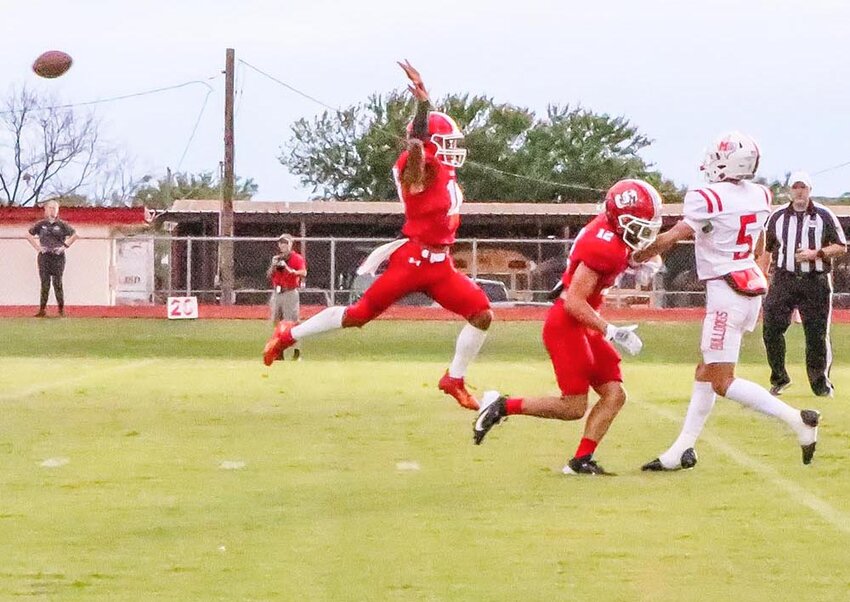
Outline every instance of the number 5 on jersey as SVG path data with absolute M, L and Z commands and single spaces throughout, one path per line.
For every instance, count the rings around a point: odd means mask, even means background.
M 739 260 L 746 259 L 752 254 L 754 246 L 753 234 L 757 234 L 757 228 L 752 228 L 753 232 L 748 232 L 748 226 L 758 223 L 756 214 L 746 214 L 740 216 L 740 226 L 737 239 L 737 245 L 746 245 L 746 250 L 733 252 L 733 260 Z

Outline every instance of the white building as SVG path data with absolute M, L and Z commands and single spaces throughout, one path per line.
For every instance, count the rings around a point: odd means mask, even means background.
M 132 236 L 147 228 L 149 220 L 145 208 L 68 207 L 60 210 L 60 218 L 76 229 L 79 239 L 67 252 L 67 261 L 63 280 L 66 306 L 95 306 L 148 303 L 153 302 L 154 280 L 154 245 L 150 238 Z M 0 305 L 38 305 L 40 286 L 37 263 L 37 253 L 26 239 L 27 230 L 45 216 L 42 208 L 0 207 Z M 51 291 L 50 303 L 55 302 Z

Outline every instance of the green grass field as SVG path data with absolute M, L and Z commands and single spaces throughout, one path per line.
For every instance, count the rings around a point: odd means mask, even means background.
M 582 425 L 515 417 L 495 429 L 480 448 L 471 443 L 472 415 L 438 392 L 435 385 L 449 360 L 459 323 L 378 322 L 359 332 L 342 333 L 307 342 L 304 361 L 262 366 L 259 355 L 269 324 L 249 321 L 170 323 L 159 320 L 0 320 L 0 600 L 527 600 L 658 601 L 713 600 L 850 600 L 850 412 L 846 395 L 850 390 L 850 327 L 834 326 L 836 399 L 813 399 L 804 380 L 800 326 L 792 327 L 789 344 L 794 384 L 785 398 L 790 404 L 822 409 L 821 443 L 813 466 L 802 467 L 796 442 L 782 425 L 720 400 L 699 446 L 700 464 L 694 471 L 644 475 L 638 467 L 665 449 L 679 430 L 697 357 L 698 324 L 643 324 L 645 354 L 623 361 L 630 400 L 596 454 L 603 466 L 620 474 L 615 478 L 565 478 L 559 471 L 579 439 Z M 499 323 L 467 379 L 472 385 L 517 394 L 552 393 L 556 387 L 534 323 Z M 768 379 L 758 334 L 749 337 L 740 374 L 763 383 Z

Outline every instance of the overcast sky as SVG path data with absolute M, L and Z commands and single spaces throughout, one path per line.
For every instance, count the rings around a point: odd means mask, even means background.
M 847 36 L 850 3 L 837 0 L 677 2 L 622 0 L 423 1 L 235 0 L 183 0 L 131 2 L 108 0 L 0 0 L 0 87 L 25 84 L 40 91 L 56 93 L 65 102 L 87 101 L 214 77 L 206 111 L 180 170 L 216 170 L 223 153 L 223 67 L 226 46 L 236 48 L 236 56 L 334 106 L 346 106 L 404 84 L 404 75 L 393 61 L 405 57 L 418 67 L 434 97 L 453 92 L 481 93 L 541 112 L 549 102 L 580 104 L 596 111 L 626 116 L 654 141 L 644 156 L 680 184 L 699 182 L 698 166 L 707 143 L 723 130 L 738 129 L 754 136 L 763 151 L 761 174 L 771 179 L 796 168 L 817 171 L 850 161 L 850 43 Z M 260 183 L 259 200 L 305 200 L 309 193 L 276 159 L 293 121 L 320 113 L 322 108 L 242 66 L 237 69 L 236 170 Z M 108 136 L 135 157 L 136 171 L 158 175 L 168 166 L 176 170 L 208 90 L 197 84 L 172 91 L 97 106 Z M 61 49 L 74 56 L 73 70 L 58 80 L 41 80 L 29 70 L 33 59 L 46 49 Z M 850 190 L 850 165 L 814 176 L 815 194 L 836 195 Z

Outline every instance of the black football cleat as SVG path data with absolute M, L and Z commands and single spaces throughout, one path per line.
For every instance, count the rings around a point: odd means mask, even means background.
M 791 386 L 791 382 L 789 379 L 788 381 L 781 383 L 773 385 L 770 389 L 770 394 L 774 396 L 781 396 L 786 389 Z
M 664 467 L 659 458 L 656 458 L 651 461 L 644 464 L 641 468 L 642 471 L 647 471 L 658 472 L 670 470 L 675 470 Z
M 680 461 L 682 469 L 690 469 L 694 468 L 698 461 L 697 455 L 694 448 L 687 448 L 683 453 Z
M 661 462 L 659 458 L 657 458 L 645 464 L 641 468 L 642 471 L 652 471 L 656 472 L 667 471 L 673 471 L 683 469 L 691 469 L 698 463 L 698 458 L 694 448 L 687 448 L 682 454 L 679 467 L 669 468 L 665 467 Z
M 502 396 L 496 391 L 487 391 L 482 395 L 478 416 L 474 424 L 473 433 L 474 445 L 480 445 L 489 431 L 496 425 L 500 423 L 507 415 L 505 404 L 506 396 Z
M 811 410 L 807 409 L 800 412 L 801 418 L 804 424 L 813 429 L 812 436 L 813 440 L 809 443 L 805 444 L 801 444 L 802 456 L 802 461 L 804 465 L 810 464 L 815 453 L 817 441 L 817 430 L 820 418 L 820 413 L 815 410 Z
M 568 464 L 562 470 L 563 474 L 568 475 L 582 475 L 580 474 L 597 475 L 614 476 L 614 473 L 607 472 L 602 466 L 598 465 L 591 455 L 586 455 L 579 458 L 575 457 L 569 460 Z

